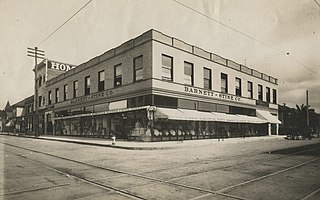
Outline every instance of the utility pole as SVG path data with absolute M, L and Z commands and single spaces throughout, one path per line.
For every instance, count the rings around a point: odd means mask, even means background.
M 309 129 L 309 109 L 308 96 L 308 90 L 306 90 L 306 102 L 307 110 L 306 108 L 307 114 L 306 118 L 307 120 L 307 126 Z
M 44 59 L 45 53 L 43 50 L 39 50 L 38 47 L 30 48 L 28 46 L 27 51 L 27 56 L 34 57 L 35 59 L 35 66 L 34 70 L 35 76 L 35 83 L 34 90 L 35 88 L 34 99 L 34 105 L 35 111 L 33 115 L 33 125 L 35 134 L 35 138 L 39 136 L 39 119 L 38 106 L 39 108 L 38 101 L 38 66 L 37 59 Z

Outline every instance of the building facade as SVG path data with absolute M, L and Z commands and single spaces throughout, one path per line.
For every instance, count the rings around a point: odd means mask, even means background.
M 42 103 L 46 113 L 44 122 L 47 134 L 84 136 L 110 138 L 112 134 L 119 138 L 149 141 L 195 139 L 265 135 L 278 134 L 278 124 L 282 123 L 278 119 L 278 90 L 277 79 L 240 64 L 186 43 L 178 39 L 166 35 L 154 30 L 150 30 L 139 36 L 58 76 L 46 81 L 45 93 L 40 95 L 47 100 Z
M 37 98 L 35 94 L 34 96 L 33 103 L 34 103 L 33 108 L 29 103 L 28 106 L 31 106 L 32 112 L 33 113 L 35 112 L 35 108 L 37 107 L 38 113 L 36 120 L 34 114 L 32 119 L 28 120 L 33 122 L 33 125 L 28 127 L 31 127 L 34 132 L 34 127 L 36 127 L 40 135 L 47 134 L 47 130 L 52 133 L 51 123 L 47 123 L 51 116 L 51 112 L 47 112 L 48 107 L 51 108 L 47 101 L 51 101 L 51 95 L 47 96 L 47 81 L 64 73 L 76 67 L 73 65 L 60 62 L 49 59 L 45 59 L 37 65 L 37 75 L 36 79 L 35 84 L 37 84 L 36 88 L 38 92 L 37 93 Z M 38 100 L 36 102 L 35 97 Z

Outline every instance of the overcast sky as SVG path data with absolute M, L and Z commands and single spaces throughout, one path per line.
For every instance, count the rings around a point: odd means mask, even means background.
M 137 36 L 150 29 L 155 29 L 186 42 L 248 66 L 279 79 L 279 104 L 285 103 L 290 106 L 305 104 L 305 91 L 309 90 L 309 104 L 320 113 L 320 8 L 314 0 L 179 0 L 178 1 L 230 27 L 228 28 L 193 11 L 171 0 L 94 0 L 51 37 L 40 45 L 40 49 L 45 50 L 46 56 L 50 59 L 78 65 L 117 46 L 126 41 Z M 13 104 L 34 93 L 34 75 L 32 71 L 34 60 L 26 55 L 27 48 L 36 46 L 85 4 L 89 0 L 0 0 L 0 109 L 4 108 L 8 99 Z

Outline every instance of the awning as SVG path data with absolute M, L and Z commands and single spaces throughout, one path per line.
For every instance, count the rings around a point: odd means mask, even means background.
M 5 125 L 8 126 L 13 126 L 14 124 L 13 120 L 11 120 Z
M 177 109 L 161 108 L 157 107 L 156 110 L 155 114 L 155 118 L 160 119 L 182 120 L 193 121 L 215 121 L 215 119 L 213 115 L 211 113 L 207 112 L 202 112 L 194 110 L 181 109 Z
M 217 120 L 215 121 L 224 122 L 228 122 L 241 123 L 245 123 L 245 120 L 238 116 L 233 114 L 220 113 L 216 112 L 212 112 L 212 113 L 216 118 Z
M 270 123 L 275 124 L 281 124 L 281 123 L 280 119 L 279 121 L 278 118 L 270 113 L 270 112 L 262 110 L 256 110 L 257 117 L 258 117 L 267 121 Z
M 157 107 L 156 110 L 154 117 L 157 119 L 166 119 L 175 120 L 196 121 L 212 121 L 221 122 L 242 123 L 255 123 L 253 124 L 267 123 L 267 121 L 265 120 L 260 119 L 256 117 L 242 115 L 230 114 L 214 112 L 203 112 L 195 110 L 179 109 L 161 108 Z
M 263 119 L 261 119 L 257 117 L 252 116 L 242 115 L 237 114 L 239 117 L 247 121 L 245 122 L 248 123 L 259 124 L 268 123 L 268 121 Z

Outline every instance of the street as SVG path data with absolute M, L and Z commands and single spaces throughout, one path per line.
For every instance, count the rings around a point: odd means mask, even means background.
M 311 140 L 287 140 L 280 138 L 251 141 L 239 138 L 223 142 L 214 140 L 210 145 L 194 146 L 156 150 L 130 150 L 106 147 L 93 146 L 37 139 L 0 135 L 1 162 L 0 167 L 0 199 L 11 200 L 26 199 L 81 199 L 85 200 L 90 199 L 175 199 L 197 199 L 201 200 L 224 199 L 305 199 L 311 200 L 320 199 L 320 141 L 318 137 Z

